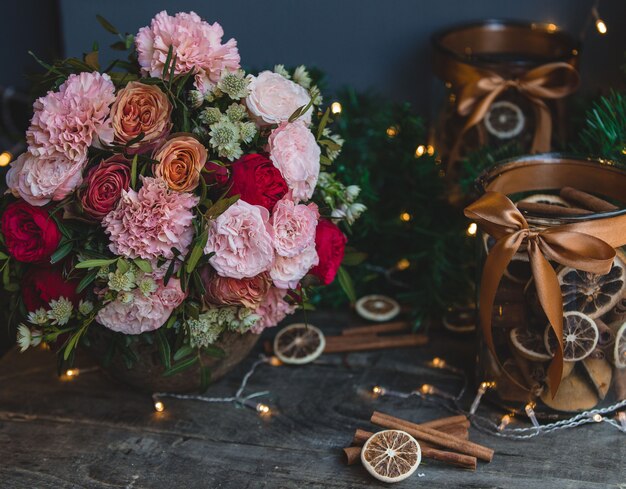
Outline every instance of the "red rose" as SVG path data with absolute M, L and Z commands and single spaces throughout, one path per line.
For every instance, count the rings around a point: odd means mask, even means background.
M 232 174 L 232 186 L 228 195 L 235 195 L 239 194 L 242 200 L 250 204 L 262 206 L 271 211 L 276 203 L 287 193 L 288 189 L 287 185 L 279 170 L 273 164 L 266 155 L 258 154 L 249 154 L 244 156 L 232 164 L 231 170 Z
M 32 267 L 23 275 L 21 286 L 23 301 L 28 312 L 30 312 L 42 307 L 48 310 L 48 303 L 52 300 L 57 299 L 62 296 L 70 300 L 77 307 L 81 296 L 75 292 L 79 281 L 73 280 L 68 281 L 64 279 L 61 268 L 57 267 Z
M 229 172 L 227 167 L 213 162 L 213 161 L 206 161 L 205 168 L 206 172 L 203 173 L 204 179 L 207 185 L 216 186 L 219 188 L 224 187 L 228 183 L 229 177 Z
M 316 230 L 316 248 L 319 259 L 319 264 L 310 271 L 309 273 L 319 278 L 323 285 L 328 285 L 333 281 L 340 266 L 343 260 L 347 239 L 343 232 L 335 224 L 328 220 L 323 219 L 318 222 Z
M 120 155 L 116 155 L 102 161 L 96 166 L 90 169 L 86 176 L 84 184 L 80 188 L 78 196 L 83 208 L 84 213 L 93 218 L 101 221 L 109 212 L 115 208 L 120 197 L 122 190 L 126 190 L 130 187 L 131 170 L 127 160 Z
M 61 234 L 55 222 L 46 210 L 40 207 L 35 207 L 23 201 L 17 201 L 7 207 L 2 216 L 2 231 L 8 251 L 16 260 L 23 262 L 46 262 L 57 247 L 61 239 Z

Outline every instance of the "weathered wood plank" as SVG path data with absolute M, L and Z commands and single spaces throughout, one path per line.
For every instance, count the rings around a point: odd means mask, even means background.
M 261 367 L 249 383 L 249 391 L 271 390 L 268 402 L 277 415 L 264 420 L 251 410 L 222 405 L 165 399 L 165 413 L 154 413 L 151 399 L 107 378 L 102 372 L 85 373 L 71 381 L 60 381 L 54 374 L 54 358 L 39 350 L 20 355 L 13 351 L 0 361 L 0 488 L 167 488 L 171 487 L 240 489 L 249 488 L 338 488 L 388 487 L 371 479 L 360 466 L 344 467 L 340 449 L 349 443 L 356 427 L 370 428 L 369 418 L 374 408 L 416 421 L 441 417 L 442 411 L 417 399 L 373 398 L 367 390 L 376 383 L 401 390 L 411 390 L 426 382 L 454 393 L 460 386 L 459 380 L 443 372 L 426 368 L 423 363 L 437 354 L 457 365 L 470 365 L 473 354 L 466 340 L 436 336 L 427 348 L 323 356 L 317 363 L 303 367 Z M 498 438 L 471 430 L 471 439 L 497 449 L 493 463 L 480 465 L 474 474 L 431 462 L 417 469 L 425 476 L 411 478 L 395 487 L 459 488 L 464 489 L 504 488 L 509 489 L 624 489 L 626 482 L 626 437 L 605 425 L 592 425 L 521 442 Z M 214 396 L 231 395 L 255 357 L 250 358 L 209 391 Z M 344 326 L 345 318 L 317 314 L 315 323 L 325 325 Z M 485 407 L 484 412 L 499 416 Z

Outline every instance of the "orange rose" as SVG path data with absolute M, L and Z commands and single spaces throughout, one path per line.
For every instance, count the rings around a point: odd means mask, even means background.
M 154 153 L 153 158 L 158 161 L 154 169 L 155 175 L 163 179 L 171 189 L 183 192 L 190 192 L 198 186 L 201 171 L 207 160 L 208 156 L 206 148 L 196 139 L 192 136 L 184 135 L 180 135 L 172 138 L 167 141 Z
M 156 86 L 134 81 L 129 83 L 117 93 L 116 99 L 111 108 L 111 114 L 114 133 L 114 143 L 125 145 L 143 132 L 144 136 L 142 140 L 129 146 L 128 152 L 137 153 L 149 151 L 159 144 L 161 140 L 167 136 L 172 126 L 170 119 L 172 106 L 166 95 Z
M 227 277 L 222 277 L 209 267 L 204 267 L 200 272 L 201 280 L 205 288 L 205 293 L 204 298 L 207 302 L 218 305 L 243 306 L 252 309 L 256 309 L 265 298 L 271 286 L 271 279 L 267 273 L 262 273 L 256 276 L 249 278 L 238 279 Z

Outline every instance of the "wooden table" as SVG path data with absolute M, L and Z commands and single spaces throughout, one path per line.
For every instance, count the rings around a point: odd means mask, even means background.
M 467 367 L 472 361 L 471 339 L 442 335 L 434 337 L 428 347 L 341 355 L 323 355 L 316 363 L 301 367 L 273 367 L 263 364 L 250 381 L 248 392 L 271 390 L 266 400 L 276 414 L 266 420 L 251 410 L 225 405 L 165 399 L 165 412 L 155 412 L 150 398 L 111 380 L 101 371 L 85 372 L 69 382 L 58 379 L 54 372 L 54 359 L 48 351 L 36 350 L 21 354 L 13 350 L 0 361 L 0 487 L 9 489 L 122 488 L 217 488 L 230 489 L 265 488 L 375 488 L 388 486 L 371 478 L 361 466 L 344 466 L 341 449 L 349 443 L 356 427 L 367 428 L 374 408 L 419 422 L 447 415 L 418 399 L 374 398 L 368 392 L 375 383 L 407 392 L 426 382 L 454 392 L 461 386 L 456 378 L 422 365 L 435 355 L 446 358 L 449 363 Z M 626 435 L 602 423 L 576 428 L 524 441 L 503 439 L 472 430 L 470 438 L 497 450 L 492 464 L 481 463 L 475 472 L 459 470 L 426 460 L 413 477 L 394 486 L 398 488 L 545 489 L 626 489 Z M 244 374 L 256 357 L 255 353 L 227 377 L 210 388 L 210 396 L 227 396 L 233 394 Z M 331 333 L 348 324 L 346 317 L 318 313 L 313 322 Z M 482 403 L 481 412 L 496 419 L 502 415 Z

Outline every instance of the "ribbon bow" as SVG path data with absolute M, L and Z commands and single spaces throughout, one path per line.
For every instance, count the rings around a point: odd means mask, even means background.
M 513 88 L 523 95 L 532 103 L 536 118 L 535 131 L 531 148 L 531 152 L 548 152 L 551 147 L 552 121 L 550 110 L 544 100 L 562 98 L 574 92 L 579 84 L 579 75 L 575 68 L 564 62 L 556 62 L 543 65 L 528 71 L 522 77 L 515 79 L 506 79 L 493 72 L 488 72 L 476 82 L 464 86 L 458 97 L 457 111 L 461 115 L 468 118 L 451 152 L 451 162 L 455 162 L 458 158 L 460 147 L 464 134 L 472 127 L 478 124 L 486 115 L 490 107 L 497 97 L 509 88 Z
M 558 348 L 548 369 L 548 376 L 553 393 L 556 393 L 561 380 L 563 365 L 563 305 L 561 291 L 556 272 L 547 260 L 552 260 L 563 265 L 596 274 L 605 274 L 609 272 L 616 254 L 613 246 L 621 246 L 626 240 L 626 224 L 616 218 L 600 219 L 552 227 L 541 231 L 532 230 L 524 217 L 508 197 L 496 192 L 489 192 L 465 209 L 465 215 L 476 222 L 480 229 L 495 238 L 496 242 L 489 252 L 484 266 L 481 283 L 479 317 L 485 341 L 496 358 L 491 327 L 492 309 L 499 284 L 505 270 L 522 244 L 526 244 L 532 273 L 540 303 L 558 340 Z

